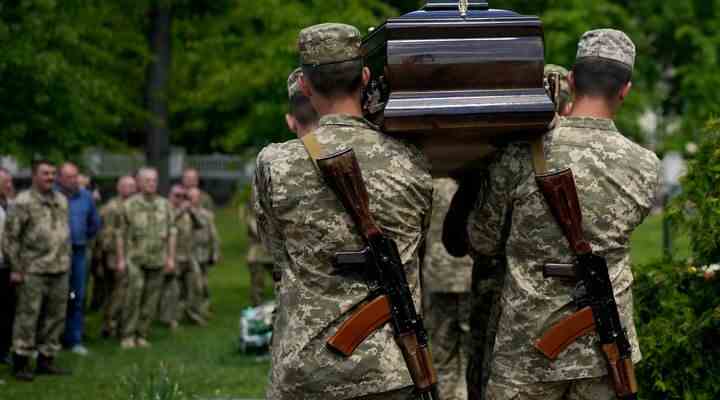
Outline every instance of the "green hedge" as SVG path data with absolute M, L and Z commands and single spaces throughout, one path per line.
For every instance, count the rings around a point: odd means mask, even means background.
M 706 281 L 694 267 L 688 267 L 682 262 L 666 262 L 649 263 L 636 269 L 636 280 L 634 288 L 636 319 L 644 359 L 638 366 L 638 379 L 641 386 L 641 399 L 679 399 L 712 400 L 720 399 L 720 281 Z

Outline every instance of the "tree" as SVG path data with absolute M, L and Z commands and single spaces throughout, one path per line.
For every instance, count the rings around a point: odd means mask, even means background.
M 143 67 L 146 61 L 146 46 L 138 28 L 142 13 L 130 4 L 117 0 L 65 0 L 61 3 L 54 0 L 25 0 L 21 1 L 3 1 L 0 5 L 0 138 L 0 154 L 14 154 L 26 159 L 36 156 L 55 158 L 72 158 L 87 146 L 101 144 L 111 146 L 118 143 L 110 134 L 136 124 L 142 113 L 137 100 L 141 87 Z

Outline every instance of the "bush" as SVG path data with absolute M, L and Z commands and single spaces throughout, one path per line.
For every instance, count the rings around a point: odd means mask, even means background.
M 720 261 L 720 120 L 708 123 L 705 134 L 699 145 L 698 153 L 688 164 L 688 171 L 682 183 L 682 193 L 672 204 L 669 214 L 679 228 L 688 232 L 691 240 L 691 247 L 694 259 L 700 264 L 708 264 Z

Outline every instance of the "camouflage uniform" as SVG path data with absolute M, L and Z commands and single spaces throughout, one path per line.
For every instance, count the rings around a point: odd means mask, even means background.
M 122 338 L 147 338 L 151 323 L 156 315 L 163 285 L 163 269 L 168 252 L 169 240 L 176 235 L 176 231 L 169 202 L 159 195 L 148 196 L 144 194 L 137 194 L 126 200 L 122 206 L 118 234 L 126 242 L 126 256 L 129 284 L 122 317 Z
M 547 64 L 544 69 L 544 77 L 548 86 L 548 81 L 547 81 L 552 74 L 556 74 L 559 80 L 558 85 L 557 98 L 554 93 L 549 93 L 555 105 L 556 112 L 561 112 L 565 110 L 568 104 L 572 102 L 573 95 L 568 78 L 569 73 L 567 69 L 561 66 L 552 64 Z
M 278 296 L 278 309 L 273 330 L 272 364 L 267 396 L 271 400 L 294 399 L 339 400 L 371 395 L 375 398 L 387 398 L 391 392 L 413 386 L 400 350 L 394 341 L 392 327 L 387 324 L 369 336 L 348 359 L 328 350 L 326 342 L 343 322 L 367 299 L 368 290 L 362 274 L 338 274 L 331 263 L 335 252 L 361 248 L 363 243 L 351 218 L 316 170 L 300 140 L 267 146 L 258 156 L 254 186 L 258 227 L 265 244 L 283 275 Z M 419 151 L 381 133 L 363 118 L 336 114 L 322 117 L 315 135 L 327 154 L 349 148 L 354 149 L 369 192 L 370 210 L 385 233 L 397 243 L 413 297 L 419 305 L 421 294 L 419 284 L 419 250 L 425 235 L 431 211 L 432 185 L 428 162 Z M 323 24 L 302 30 L 299 45 L 302 63 L 306 65 L 351 60 L 359 57 L 360 35 L 356 28 L 339 24 Z
M 175 271 L 166 274 L 160 309 L 160 318 L 163 322 L 170 323 L 174 321 L 180 321 L 185 315 L 192 322 L 201 324 L 205 323 L 200 307 L 200 301 L 202 286 L 202 276 L 197 262 L 194 257 L 193 251 L 194 247 L 194 231 L 196 218 L 190 210 L 173 209 L 173 217 L 177 232 L 177 237 Z
M 615 395 L 604 377 L 608 372 L 595 334 L 581 337 L 551 362 L 533 347 L 533 343 L 551 326 L 575 311 L 572 287 L 557 280 L 542 278 L 542 265 L 548 262 L 572 263 L 573 256 L 563 235 L 535 182 L 529 146 L 516 143 L 504 149 L 490 170 L 490 187 L 471 216 L 469 227 L 471 243 L 476 253 L 490 256 L 504 254 L 508 265 L 501 301 L 501 313 L 493 355 L 491 376 L 487 394 L 489 399 L 564 398 L 581 398 L 614 399 Z M 659 178 L 659 162 L 655 154 L 637 145 L 618 132 L 612 120 L 575 117 L 559 119 L 557 127 L 544 138 L 549 169 L 573 168 L 582 210 L 585 235 L 596 253 L 606 258 L 621 318 L 633 348 L 633 361 L 639 361 L 641 356 L 633 319 L 629 241 L 631 233 L 643 220 L 651 208 Z M 606 30 L 592 47 L 606 43 L 603 38 L 611 41 L 608 46 L 593 54 L 608 58 L 619 51 L 618 57 L 610 58 L 620 62 L 627 62 L 628 41 L 617 41 L 618 32 Z M 598 30 L 585 35 L 580 47 L 598 38 Z
M 433 208 L 431 224 L 427 239 L 423 275 L 423 290 L 425 294 L 425 319 L 432 346 L 434 363 L 437 370 L 441 397 L 445 400 L 464 400 L 468 398 L 468 389 L 466 374 L 471 347 L 470 324 L 470 294 L 472 261 L 470 257 L 456 258 L 448 254 L 442 242 L 443 223 L 451 201 L 457 189 L 457 185 L 453 179 L 433 179 Z
M 253 194 L 248 205 L 245 209 L 245 221 L 247 225 L 248 243 L 247 263 L 250 274 L 250 302 L 252 306 L 257 306 L 262 303 L 264 288 L 265 290 L 265 275 L 269 273 L 273 274 L 273 260 L 270 254 L 268 253 L 259 236 L 257 220 L 253 209 L 252 202 Z
M 13 337 L 13 350 L 18 355 L 28 357 L 36 350 L 45 357 L 53 358 L 60 349 L 60 336 L 64 330 L 69 291 L 68 271 L 70 267 L 70 254 L 71 250 L 67 199 L 62 194 L 53 191 L 47 196 L 33 188 L 19 194 L 7 219 L 3 244 L 3 252 L 10 264 L 12 271 L 24 274 L 24 281 L 17 289 L 17 304 Z
M 195 259 L 200 266 L 201 292 L 201 296 L 197 299 L 203 316 L 208 317 L 210 309 L 210 297 L 208 279 L 209 268 L 216 263 L 220 258 L 220 240 L 215 223 L 214 214 L 209 210 L 202 208 L 198 208 L 193 211 L 197 221 L 197 225 L 194 231 L 193 246 L 193 251 Z
M 117 242 L 116 244 L 117 232 L 121 223 L 123 198 L 115 197 L 110 200 L 100 209 L 100 213 L 103 223 L 102 228 L 97 238 L 96 245 L 96 251 L 110 287 L 108 298 L 105 301 L 103 313 L 104 317 L 103 328 L 107 333 L 116 332 L 122 309 L 126 297 L 128 285 L 128 274 L 126 270 L 122 272 L 117 271 Z
M 213 198 L 206 192 L 202 190 L 199 190 L 200 194 L 200 207 L 210 211 L 210 212 L 214 212 L 215 208 L 215 204 Z

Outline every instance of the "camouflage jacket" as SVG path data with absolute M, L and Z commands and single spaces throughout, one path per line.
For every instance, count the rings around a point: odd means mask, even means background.
M 159 269 L 163 267 L 168 253 L 169 239 L 177 234 L 170 205 L 166 199 L 158 195 L 148 198 L 142 194 L 135 194 L 123 203 L 118 234 L 124 237 L 126 245 L 125 251 L 126 259 L 132 264 L 152 269 Z
M 299 139 L 268 146 L 258 155 L 254 190 L 257 194 L 255 206 L 260 233 L 282 275 L 282 281 L 278 295 L 278 313 L 274 324 L 271 375 L 267 399 L 345 399 L 389 391 L 412 385 L 403 357 L 393 339 L 392 327 L 386 325 L 371 335 L 348 359 L 328 350 L 326 342 L 368 296 L 368 288 L 361 274 L 341 275 L 334 270 L 331 259 L 336 252 L 362 248 L 363 243 L 350 217 L 332 191 L 324 183 Z M 415 300 L 419 303 L 420 295 L 418 280 L 419 249 L 424 239 L 431 211 L 432 184 L 427 161 L 419 151 L 378 132 L 364 119 L 342 115 L 330 115 L 322 118 L 316 136 L 326 153 L 330 153 L 350 147 L 354 149 L 368 189 L 371 211 L 384 232 L 397 242 Z
M 244 219 L 247 226 L 248 249 L 247 254 L 247 263 L 256 263 L 269 264 L 273 263 L 273 259 L 266 249 L 260 238 L 258 228 L 257 220 L 252 203 L 254 196 L 254 192 L 248 205 L 244 210 Z
M 207 264 L 215 261 L 220 258 L 220 242 L 215 223 L 214 214 L 209 210 L 202 208 L 198 208 L 193 211 L 197 219 L 194 233 L 193 244 L 193 249 L 195 260 L 202 264 Z
M 568 245 L 535 182 L 529 146 L 517 144 L 506 147 L 491 167 L 489 189 L 480 196 L 478 205 L 471 215 L 468 228 L 473 251 L 477 254 L 492 256 L 505 254 L 508 266 L 501 302 L 502 309 L 494 351 L 493 373 L 527 382 L 567 380 L 602 376 L 608 372 L 595 335 L 584 336 L 571 345 L 554 362 L 550 362 L 533 347 L 533 343 L 550 327 L 576 310 L 572 297 L 573 287 L 555 280 L 542 278 L 542 266 L 549 262 L 571 263 L 573 258 Z M 558 127 L 545 138 L 548 167 L 552 169 L 571 167 L 574 174 L 582 210 L 584 232 L 596 253 L 606 258 L 622 318 L 633 347 L 633 359 L 638 362 L 641 357 L 633 320 L 630 259 L 630 235 L 647 215 L 652 205 L 658 183 L 659 162 L 655 154 L 634 143 L 619 133 L 611 120 L 587 118 L 561 118 Z
M 116 239 L 117 235 L 117 231 L 121 223 L 122 207 L 123 200 L 119 197 L 114 197 L 107 202 L 100 210 L 100 214 L 102 221 L 102 227 L 97 239 L 96 248 L 108 255 L 114 255 L 117 251 Z
M 211 211 L 209 212 L 214 212 L 215 208 L 215 204 L 213 199 L 207 192 L 200 190 L 200 206 L 205 209 Z
M 195 215 L 191 209 L 184 209 L 172 208 L 174 225 L 175 225 L 177 233 L 176 248 L 176 261 L 182 263 L 187 263 L 193 260 L 194 252 L 194 229 L 197 224 Z
M 427 238 L 423 274 L 423 290 L 431 292 L 456 293 L 465 293 L 470 291 L 473 261 L 470 257 L 457 258 L 450 255 L 445 248 L 442 241 L 443 223 L 453 197 L 457 189 L 457 185 L 452 178 L 433 179 L 433 205 L 431 225 Z
M 7 217 L 3 242 L 3 252 L 13 271 L 36 274 L 43 274 L 62 273 L 69 270 L 71 249 L 67 198 L 61 194 L 53 191 L 50 195 L 44 195 L 34 189 L 30 189 L 19 194 L 16 199 L 12 210 Z

